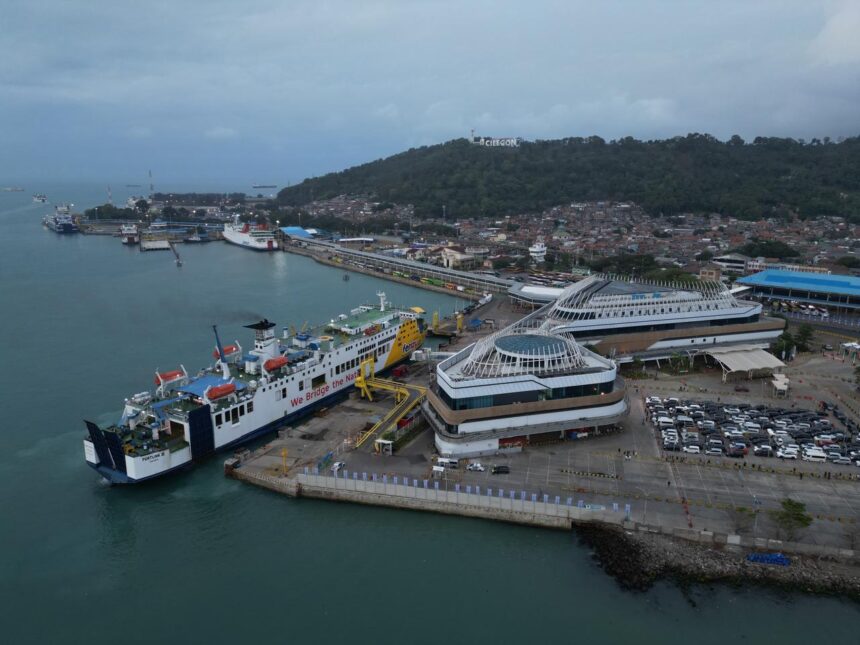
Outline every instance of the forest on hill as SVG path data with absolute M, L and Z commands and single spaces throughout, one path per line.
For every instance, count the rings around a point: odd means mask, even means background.
M 716 212 L 750 220 L 765 216 L 785 217 L 793 213 L 805 218 L 839 214 L 860 221 L 860 136 L 840 141 L 758 137 L 750 143 L 736 136 L 724 142 L 704 133 L 662 140 L 640 141 L 630 137 L 609 142 L 597 137 L 524 142 L 518 147 L 483 147 L 460 139 L 437 145 L 411 149 L 397 155 L 307 180 L 279 191 L 278 200 L 281 205 L 298 206 L 339 195 L 371 195 L 379 201 L 413 204 L 420 217 L 442 217 L 444 205 L 447 218 L 490 217 L 539 211 L 552 206 L 579 201 L 634 201 L 653 215 L 689 212 Z

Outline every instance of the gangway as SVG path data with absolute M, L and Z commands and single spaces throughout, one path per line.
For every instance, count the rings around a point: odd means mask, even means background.
M 355 444 L 355 448 L 359 448 L 369 439 L 381 431 L 395 425 L 424 399 L 426 395 L 427 388 L 421 386 L 375 377 L 375 362 L 373 357 L 369 357 L 360 363 L 359 370 L 355 383 L 360 392 L 362 397 L 372 401 L 374 389 L 393 392 L 395 396 L 395 406 L 389 410 L 383 418 L 360 436 Z

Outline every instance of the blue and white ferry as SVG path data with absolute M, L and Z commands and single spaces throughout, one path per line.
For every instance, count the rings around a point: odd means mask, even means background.
M 120 421 L 106 428 L 85 420 L 88 433 L 83 442 L 86 462 L 112 484 L 133 484 L 159 477 L 194 464 L 218 451 L 230 449 L 330 403 L 353 386 L 362 360 L 373 357 L 377 373 L 405 360 L 424 343 L 426 332 L 422 308 L 389 308 L 384 293 L 379 292 L 379 305 L 363 305 L 314 330 L 297 332 L 284 328 L 282 338 L 275 337 L 275 323 L 265 320 L 246 326 L 254 332 L 254 347 L 246 353 L 238 342 L 223 347 L 216 330 L 215 364 L 191 377 L 184 367 L 166 372 L 155 372 L 155 392 L 140 392 L 126 400 Z

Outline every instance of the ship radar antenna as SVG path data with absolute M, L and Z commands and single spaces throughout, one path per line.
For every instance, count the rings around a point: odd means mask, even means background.
M 378 291 L 376 295 L 380 300 L 380 312 L 385 312 L 386 302 L 386 295 L 384 291 Z

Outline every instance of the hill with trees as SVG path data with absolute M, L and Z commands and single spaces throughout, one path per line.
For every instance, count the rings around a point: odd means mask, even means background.
M 297 206 L 343 194 L 372 194 L 379 202 L 413 204 L 420 217 L 442 217 L 444 207 L 448 217 L 496 216 L 539 211 L 555 205 L 578 201 L 612 200 L 636 202 L 651 214 L 674 214 L 684 212 L 715 212 L 747 219 L 769 216 L 785 217 L 795 212 L 806 219 L 824 215 L 842 215 L 860 221 L 860 136 L 835 143 L 826 138 L 809 142 L 782 138 L 756 138 L 751 144 L 736 136 L 724 142 L 704 133 L 663 140 L 641 141 L 629 137 L 608 143 L 599 137 L 524 142 L 518 147 L 483 147 L 462 139 L 415 149 L 338 172 L 307 180 L 278 192 L 280 205 Z

